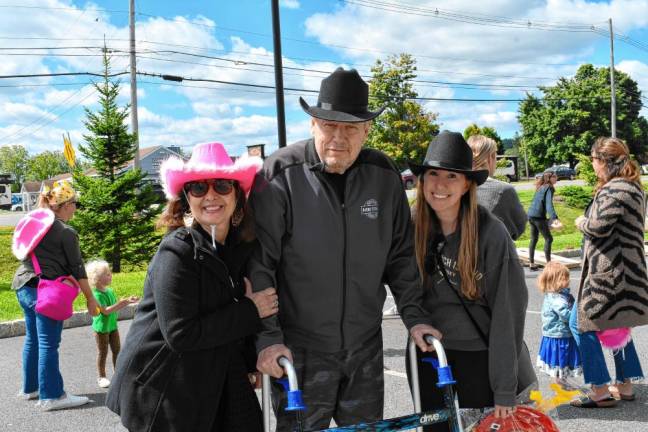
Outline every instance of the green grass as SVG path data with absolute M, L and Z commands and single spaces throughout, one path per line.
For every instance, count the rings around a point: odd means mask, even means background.
M 563 229 L 556 231 L 552 231 L 553 238 L 552 251 L 557 251 L 579 249 L 581 245 L 582 237 L 582 233 L 575 227 L 574 222 L 576 218 L 584 213 L 583 209 L 568 206 L 560 195 L 562 187 L 557 187 L 554 199 L 554 206 L 561 222 L 563 223 Z M 519 190 L 517 192 L 523 207 L 527 210 L 533 198 L 535 190 Z M 527 228 L 521 237 L 515 242 L 517 247 L 523 247 L 528 248 L 530 239 L 530 229 L 527 223 Z M 542 250 L 544 247 L 544 241 L 541 236 L 536 246 L 536 250 Z M 413 198 L 409 200 L 411 206 L 414 200 Z M 648 241 L 648 233 L 644 235 Z
M 13 231 L 13 227 L 0 227 L 0 322 L 22 318 L 22 311 L 19 306 L 14 291 L 10 289 L 14 273 L 19 264 L 11 252 L 11 239 Z M 142 297 L 143 285 L 146 273 L 144 270 L 130 272 L 114 274 L 112 286 L 118 297 L 123 297 L 134 295 Z M 74 304 L 74 310 L 85 310 L 85 299 L 83 295 L 79 295 Z
M 584 210 L 566 205 L 563 199 L 560 195 L 560 188 L 557 188 L 554 200 L 554 206 L 559 218 L 563 225 L 563 229 L 551 232 L 554 238 L 552 246 L 552 251 L 576 249 L 580 248 L 582 237 L 582 233 L 574 226 L 574 220 L 579 216 L 583 214 Z M 533 197 L 535 190 L 525 190 L 523 191 L 518 191 L 518 195 L 523 206 L 527 211 Z M 527 228 L 521 237 L 515 242 L 517 247 L 529 247 L 530 235 L 530 229 L 527 223 Z M 544 246 L 544 240 L 541 235 L 535 250 L 542 250 Z

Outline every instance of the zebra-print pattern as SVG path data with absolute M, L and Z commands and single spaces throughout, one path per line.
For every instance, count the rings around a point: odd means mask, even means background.
M 589 331 L 623 327 L 634 327 L 648 323 L 648 278 L 644 253 L 644 228 L 645 196 L 640 184 L 618 178 L 612 180 L 599 190 L 579 227 L 584 234 L 583 263 L 578 297 L 579 309 L 578 321 L 580 331 Z

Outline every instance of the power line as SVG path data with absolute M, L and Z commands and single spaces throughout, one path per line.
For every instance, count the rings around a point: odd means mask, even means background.
M 65 76 L 84 76 L 82 75 L 91 76 L 103 77 L 107 75 L 101 73 L 85 72 L 64 72 L 62 73 L 25 74 L 9 75 L 0 75 L 0 79 L 26 78 L 50 77 Z M 118 73 L 108 74 L 107 77 L 114 77 L 122 75 L 128 74 L 128 72 L 120 72 Z
M 72 110 L 82 103 L 96 92 L 96 89 L 93 89 L 93 91 L 74 104 L 64 111 L 59 114 L 55 114 L 55 118 L 48 121 L 39 126 L 34 129 L 30 130 L 29 134 L 21 136 L 12 140 L 5 142 L 7 138 L 15 135 L 19 132 L 34 124 L 38 122 L 38 120 L 31 123 L 27 125 L 15 132 L 11 134 L 0 139 L 5 145 L 10 145 L 27 136 L 32 135 L 39 130 L 48 125 L 59 119 L 59 118 Z
M 489 78 L 537 79 L 538 80 L 555 80 L 560 77 L 547 77 L 494 74 L 487 74 L 467 72 L 447 71 L 422 67 L 418 65 L 417 70 L 423 72 L 457 75 L 479 76 Z M 144 40 L 138 40 L 138 44 L 147 44 L 188 48 L 203 51 L 227 52 L 226 50 L 216 48 L 174 44 L 170 43 Z M 30 37 L 12 37 L 0 36 L 0 39 L 15 40 L 50 40 L 79 41 L 104 40 L 99 38 L 52 38 Z M 285 59 L 296 61 L 298 60 L 305 61 L 339 63 L 335 60 L 304 57 L 289 56 L 284 55 Z M 568 66 L 577 67 L 579 64 L 539 63 L 518 63 L 513 64 L 524 65 L 561 66 Z M 271 54 L 259 53 L 253 53 L 233 50 L 228 52 L 256 57 L 271 57 Z M 357 69 L 364 68 L 368 69 L 374 66 L 360 63 L 347 63 L 348 65 Z M 457 60 L 468 62 L 484 62 L 479 60 L 465 58 L 461 58 Z M 107 39 L 107 41 L 119 41 L 126 42 L 128 39 L 113 38 Z M 440 58 L 442 59 L 451 60 L 448 58 Z M 26 46 L 25 49 L 30 49 Z
M 556 23 L 526 19 L 522 20 L 518 20 L 506 17 L 502 17 L 485 15 L 477 15 L 461 12 L 457 12 L 436 8 L 432 9 L 430 8 L 420 7 L 410 4 L 396 4 L 391 2 L 371 0 L 341 0 L 345 3 L 367 8 L 392 12 L 409 15 L 414 15 L 430 17 L 459 22 L 494 27 L 519 28 L 548 31 L 557 31 L 583 33 L 591 32 L 592 24 Z
M 147 50 L 138 52 L 137 58 L 159 61 L 198 65 L 211 67 L 226 68 L 234 70 L 273 73 L 274 65 L 240 59 L 220 57 L 184 52 L 175 50 Z M 407 81 L 414 83 L 421 84 L 429 84 L 453 86 L 460 86 L 456 88 L 472 89 L 472 87 L 483 87 L 497 89 L 532 89 L 539 86 L 539 84 L 526 84 L 522 85 L 508 84 L 490 84 L 463 82 L 454 82 L 412 79 Z M 169 58 L 159 58 L 142 55 L 142 53 L 169 54 L 174 54 L 208 59 L 231 63 L 237 66 L 244 65 L 250 65 L 270 68 L 268 70 L 264 70 L 239 67 L 231 67 L 206 63 L 191 62 L 182 60 L 177 60 Z M 333 71 L 327 70 L 321 70 L 299 67 L 284 66 L 285 69 L 294 71 L 315 73 L 325 75 L 329 74 Z M 115 57 L 122 57 L 127 55 L 125 50 L 111 48 L 106 49 Z M 101 56 L 104 54 L 63 54 L 69 56 Z M 372 75 L 362 74 L 364 78 L 371 80 Z M 93 47 L 103 51 L 104 47 Z M 24 54 L 27 55 L 46 55 L 44 54 Z M 62 54 L 55 54 L 57 56 Z

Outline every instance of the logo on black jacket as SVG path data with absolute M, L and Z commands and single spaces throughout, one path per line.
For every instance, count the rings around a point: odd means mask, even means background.
M 377 219 L 379 214 L 379 208 L 377 200 L 373 199 L 368 199 L 365 203 L 361 205 L 360 209 L 362 215 L 367 217 L 370 219 Z

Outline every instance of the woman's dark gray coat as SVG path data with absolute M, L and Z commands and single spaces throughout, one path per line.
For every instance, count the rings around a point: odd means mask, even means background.
M 208 236 L 201 228 L 180 228 L 165 237 L 149 266 L 143 296 L 119 357 L 106 404 L 108 408 L 120 415 L 123 425 L 133 431 L 202 431 L 209 430 L 217 414 L 226 371 L 234 349 L 241 349 L 241 342 L 248 336 L 255 334 L 260 327 L 260 320 L 254 303 L 245 296 L 242 278 L 245 264 L 254 244 L 241 242 L 230 247 L 235 258 L 230 260 L 230 270 L 214 253 Z

